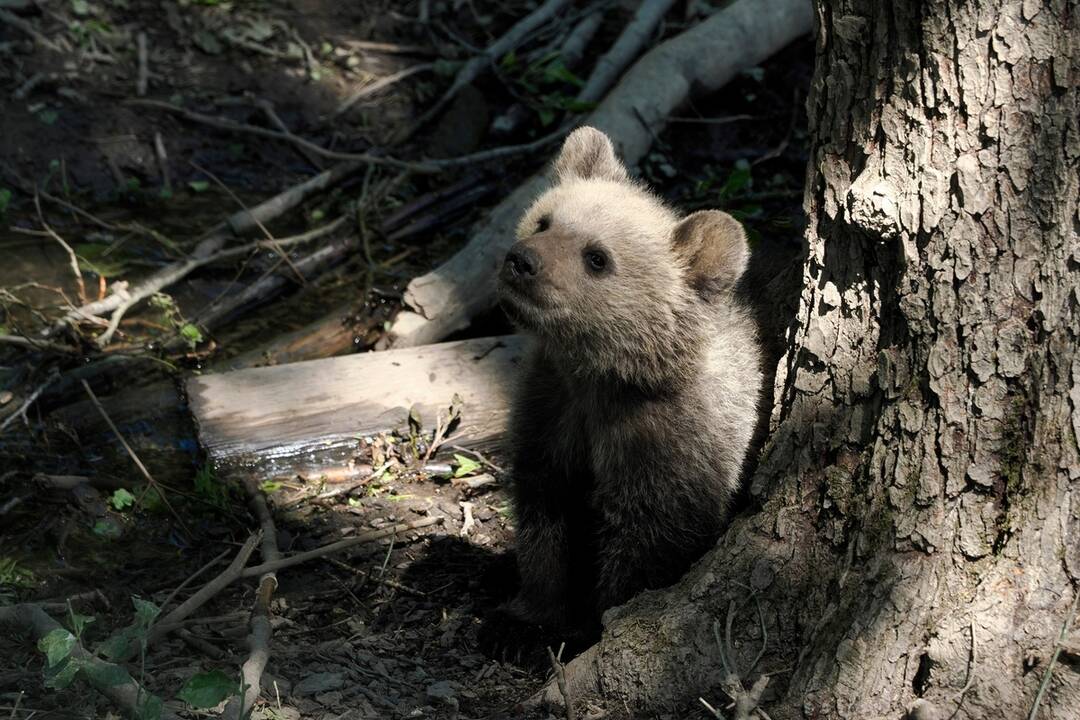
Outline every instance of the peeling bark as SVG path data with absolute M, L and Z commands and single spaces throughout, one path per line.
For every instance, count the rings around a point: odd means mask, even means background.
M 1075 0 L 948 0 L 940 3 L 819 0 L 817 70 L 808 103 L 812 149 L 806 196 L 808 249 L 801 302 L 776 377 L 771 436 L 750 485 L 757 507 L 737 518 L 720 544 L 680 583 L 610 612 L 601 644 L 567 668 L 613 704 L 643 710 L 686 706 L 699 695 L 721 702 L 722 671 L 712 627 L 737 602 L 732 642 L 744 672 L 762 643 L 756 605 L 760 602 L 768 641 L 758 672 L 774 673 L 763 705 L 772 718 L 901 718 L 919 698 L 945 718 L 1027 718 L 1080 582 L 1080 179 L 1080 49 L 1080 8 Z M 1079 666 L 1058 663 L 1051 671 L 1038 718 L 1076 718 L 1080 702 Z

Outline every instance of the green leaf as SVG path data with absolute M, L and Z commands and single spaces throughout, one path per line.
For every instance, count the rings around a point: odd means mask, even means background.
M 96 649 L 97 653 L 110 660 L 120 660 L 127 657 L 129 650 L 133 641 L 137 639 L 138 632 L 133 627 L 126 627 L 115 633 L 100 643 Z
M 38 117 L 41 121 L 43 123 L 50 126 L 55 124 L 59 118 L 59 114 L 56 110 L 50 109 L 45 109 L 38 112 Z
M 546 81 L 551 82 L 561 81 L 579 87 L 583 87 L 585 83 L 582 79 L 569 70 L 560 60 L 547 66 L 544 70 L 544 77 Z
M 748 166 L 734 168 L 723 184 L 718 190 L 718 194 L 723 198 L 729 198 L 736 194 L 748 186 L 751 181 L 751 172 Z
M 518 65 L 518 59 L 515 51 L 511 50 L 502 57 L 500 63 L 501 68 L 506 71 L 510 71 Z
M 209 672 L 199 673 L 191 677 L 177 694 L 177 698 L 185 702 L 196 709 L 209 709 L 216 706 L 233 694 L 238 686 L 237 682 L 229 677 L 219 670 L 214 670 Z
M 90 14 L 90 7 L 86 0 L 71 0 L 71 5 L 72 11 L 76 16 L 85 17 Z
M 266 494 L 271 494 L 281 489 L 282 483 L 274 481 L 265 481 L 259 485 L 261 491 Z
M 135 625 L 142 630 L 148 630 L 160 612 L 160 608 L 150 601 L 143 600 L 137 597 L 132 597 L 132 601 L 136 611 L 135 620 Z
M 544 126 L 549 126 L 555 121 L 555 112 L 548 108 L 541 108 L 537 110 L 541 124 Z
M 46 669 L 45 674 L 45 686 L 54 689 L 64 689 L 72 683 L 76 676 L 79 670 L 84 668 L 84 663 L 74 658 L 68 657 L 61 661 L 60 665 Z
M 116 510 L 123 510 L 135 504 L 135 496 L 131 494 L 128 490 L 121 488 L 114 491 L 111 497 L 110 502 Z
M 94 684 L 108 687 L 122 685 L 133 680 L 125 668 L 119 665 L 111 663 L 95 663 L 89 664 L 82 668 L 85 674 Z
M 92 530 L 94 534 L 107 539 L 117 539 L 122 535 L 122 531 L 118 524 L 110 518 L 102 518 L 97 520 L 93 526 Z
M 7 188 L 0 188 L 0 218 L 5 217 L 12 197 L 12 192 Z
M 188 185 L 191 190 L 196 193 L 202 193 L 209 189 L 210 185 L 210 182 L 206 180 L 193 180 L 188 182 Z
M 81 638 L 84 630 L 87 625 L 95 621 L 93 616 L 84 615 L 76 612 L 72 609 L 69 600 L 68 604 L 69 618 L 71 622 L 72 629 L 77 638 Z
M 469 457 L 459 454 L 454 454 L 454 458 L 458 466 L 454 473 L 455 479 L 473 474 L 481 468 L 481 463 Z
M 142 696 L 141 701 L 137 707 L 135 715 L 138 720 L 160 720 L 163 710 L 163 704 L 160 698 L 152 694 L 147 693 Z
M 197 326 L 190 323 L 186 323 L 180 329 L 180 336 L 185 340 L 189 347 L 193 349 L 204 340 L 204 336 Z
M 46 655 L 47 666 L 51 668 L 70 655 L 71 650 L 75 647 L 77 640 L 74 634 L 63 628 L 58 628 L 51 631 L 38 641 L 38 649 Z

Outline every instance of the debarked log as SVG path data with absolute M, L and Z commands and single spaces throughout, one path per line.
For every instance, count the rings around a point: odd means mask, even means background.
M 420 416 L 424 432 L 433 430 L 440 415 L 445 418 L 455 394 L 461 398 L 463 410 L 460 425 L 449 439 L 455 445 L 497 452 L 504 435 L 511 386 L 524 352 L 524 340 L 518 336 L 499 336 L 375 353 L 366 353 L 267 367 L 252 368 L 190 378 L 186 384 L 189 405 L 196 424 L 199 441 L 220 474 L 241 473 L 267 477 L 312 474 L 320 469 L 348 464 L 357 451 L 359 438 L 408 426 L 410 409 Z

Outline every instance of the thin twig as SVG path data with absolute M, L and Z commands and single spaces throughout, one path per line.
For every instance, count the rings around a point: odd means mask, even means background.
M 576 720 L 576 713 L 566 679 L 565 667 L 561 661 L 561 656 L 566 643 L 563 643 L 560 647 L 558 655 L 553 652 L 550 646 L 546 648 L 553 671 L 555 675 L 557 686 L 563 698 L 566 720 Z
M 56 52 L 63 52 L 61 48 L 41 33 L 29 22 L 13 14 L 6 10 L 0 9 L 0 23 L 7 24 L 20 30 L 45 47 Z
M 271 569 L 260 576 L 255 601 L 249 623 L 250 633 L 248 637 L 249 655 L 243 664 L 241 670 L 242 693 L 230 699 L 221 716 L 238 720 L 248 716 L 261 691 L 261 678 L 270 656 L 270 644 L 272 637 L 270 603 L 278 584 L 275 572 Z M 253 480 L 249 479 L 244 484 L 249 496 L 251 508 L 259 521 L 262 539 L 260 551 L 264 564 L 280 561 L 276 529 L 264 495 Z
M 970 651 L 965 684 L 958 692 L 955 697 L 957 703 L 956 707 L 948 719 L 951 720 L 957 715 L 963 703 L 964 696 L 974 683 L 975 675 L 975 668 L 977 660 L 976 649 L 976 640 L 974 620 L 969 623 L 970 641 L 971 639 Z
M 211 255 L 200 258 L 192 257 L 173 265 L 171 273 L 157 277 L 154 282 L 146 282 L 138 286 L 134 291 L 125 293 L 125 299 L 113 312 L 107 328 L 95 341 L 100 348 L 108 344 L 118 328 L 121 319 L 130 308 L 164 288 L 181 280 L 194 271 L 204 266 L 230 259 L 261 249 L 270 249 L 282 253 L 282 248 L 292 245 L 309 242 L 329 234 L 341 226 L 347 219 L 343 216 L 323 226 L 295 236 L 271 240 L 262 240 L 219 251 Z
M 415 74 L 431 70 L 435 67 L 435 63 L 418 63 L 364 85 L 338 105 L 331 115 L 331 119 L 336 118 L 347 111 L 358 102 Z
M 145 32 L 139 32 L 137 36 L 137 57 L 138 67 L 136 85 L 136 93 L 140 98 L 146 95 L 148 87 L 149 75 L 147 37 Z
M 295 273 L 301 285 L 306 285 L 306 280 L 303 275 L 296 267 L 288 256 L 277 243 L 276 239 L 261 221 L 255 218 L 256 225 L 270 244 L 270 246 Z M 222 181 L 213 173 L 194 162 L 190 160 L 188 162 L 193 168 L 209 177 L 223 190 L 246 212 L 250 214 L 250 210 L 244 202 Z
M 155 153 L 158 162 L 162 180 L 162 188 L 165 193 L 171 195 L 172 191 L 171 175 L 169 170 L 168 157 L 162 136 L 159 131 L 155 131 L 154 139 Z
M 80 380 L 85 391 L 96 409 L 140 471 L 147 482 L 149 487 L 153 487 L 162 501 L 177 521 L 179 525 L 190 538 L 194 536 L 169 501 L 164 491 L 147 469 L 138 456 L 121 433 L 85 379 Z
M 0 434 L 18 417 L 25 417 L 25 413 L 29 408 L 48 387 L 60 377 L 59 374 L 53 374 L 33 391 L 16 411 L 5 419 L 0 425 Z
M 242 571 L 262 536 L 256 532 L 248 538 L 228 567 L 183 602 L 174 610 L 164 617 L 159 617 L 147 634 L 147 643 L 149 644 L 159 639 L 173 629 L 226 587 L 239 578 Z
M 229 554 L 229 550 L 226 549 L 191 575 L 175 588 L 170 593 L 159 606 L 159 614 L 167 608 L 178 593 L 208 570 L 225 558 Z
M 498 466 L 482 453 L 474 449 L 458 445 L 451 445 L 449 448 L 470 454 L 496 472 L 502 474 L 505 472 L 502 467 Z
M 1062 625 L 1058 639 L 1055 643 L 1054 650 L 1040 684 L 1027 720 L 1036 720 L 1043 695 L 1049 685 L 1051 675 L 1059 656 L 1064 642 L 1070 631 L 1071 626 L 1076 615 L 1078 606 L 1080 602 L 1080 587 L 1074 589 L 1074 598 L 1069 611 Z
M 531 142 L 516 145 L 504 146 L 453 158 L 410 161 L 367 153 L 348 153 L 329 150 L 302 137 L 247 124 L 240 123 L 187 110 L 167 102 L 152 100 L 128 100 L 127 105 L 157 108 L 180 115 L 189 120 L 232 132 L 240 132 L 290 142 L 330 159 L 393 167 L 421 174 L 434 174 L 450 169 L 472 165 L 536 151 L 562 138 L 568 130 L 562 128 Z
M 332 554 L 357 545 L 368 543 L 388 537 L 394 537 L 398 534 L 442 523 L 445 519 L 441 516 L 430 516 L 413 522 L 399 524 L 365 533 L 320 547 L 313 550 L 286 557 L 274 562 L 266 563 L 244 569 L 240 577 L 250 577 L 278 570 Z
M 77 256 L 69 244 L 57 233 L 51 228 L 44 218 L 41 207 L 39 194 L 35 192 L 34 200 L 37 213 L 40 223 L 48 234 L 64 249 L 68 256 L 71 269 L 76 282 L 77 290 L 80 303 L 85 304 L 87 300 L 85 285 L 79 268 Z
M 465 63 L 457 73 L 450 87 L 437 102 L 410 126 L 408 136 L 425 125 L 447 106 L 462 89 L 471 83 L 494 62 L 515 48 L 528 38 L 541 26 L 546 23 L 568 4 L 570 0 L 547 0 L 511 27 L 507 32 L 486 48 L 482 53 Z

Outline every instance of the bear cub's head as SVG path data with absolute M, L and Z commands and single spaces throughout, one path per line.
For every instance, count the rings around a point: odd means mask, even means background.
M 633 379 L 663 371 L 662 356 L 693 348 L 711 305 L 725 302 L 747 265 L 748 251 L 745 231 L 733 217 L 720 211 L 700 211 L 682 218 L 638 182 L 632 180 L 606 135 L 592 127 L 582 127 L 569 134 L 554 164 L 554 183 L 524 214 L 499 276 L 499 300 L 511 319 L 523 329 L 572 350 L 580 364 Z

